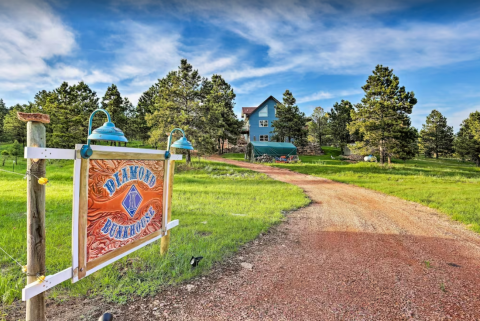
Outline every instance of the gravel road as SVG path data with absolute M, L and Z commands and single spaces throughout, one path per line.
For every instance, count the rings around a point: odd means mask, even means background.
M 274 179 L 300 186 L 312 200 L 311 205 L 290 214 L 287 222 L 278 227 L 270 244 L 252 255 L 248 263 L 253 265 L 253 270 L 244 269 L 230 277 L 217 280 L 207 291 L 198 291 L 174 311 L 175 317 L 193 320 L 480 320 L 480 236 L 430 208 L 373 191 L 324 179 L 261 165 L 221 159 L 225 162 L 267 174 Z
M 66 305 L 55 304 L 48 308 L 50 320 L 94 320 L 101 311 L 111 310 L 117 320 L 389 320 L 480 320 L 480 236 L 444 215 L 424 206 L 365 189 L 324 179 L 266 166 L 217 158 L 213 159 L 264 173 L 274 179 L 300 186 L 312 201 L 311 205 L 289 214 L 286 221 L 241 250 L 238 255 L 218 266 L 207 276 L 192 280 L 180 286 L 167 288 L 155 297 L 146 299 L 139 298 L 130 304 L 122 306 L 114 306 L 91 299 L 79 299 Z

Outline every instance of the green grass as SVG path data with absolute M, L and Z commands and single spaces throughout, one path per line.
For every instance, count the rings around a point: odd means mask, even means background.
M 404 162 L 396 159 L 391 166 L 382 166 L 376 163 L 359 162 L 355 164 L 340 159 L 340 150 L 332 147 L 322 147 L 326 154 L 321 156 L 299 156 L 302 162 L 298 164 L 269 164 L 273 166 L 290 169 L 297 172 L 326 178 L 371 189 L 431 207 L 449 215 L 454 219 L 463 222 L 475 231 L 480 233 L 480 169 L 472 163 L 463 163 L 455 159 L 440 159 L 418 158 Z M 226 154 L 225 158 L 243 160 L 243 154 Z
M 68 280 L 49 292 L 50 297 L 63 300 L 70 296 L 101 296 L 109 300 L 122 303 L 134 295 L 146 296 L 156 293 L 165 285 L 177 283 L 206 272 L 215 263 L 231 255 L 241 246 L 283 219 L 283 211 L 295 209 L 307 205 L 309 201 L 298 187 L 271 180 L 265 175 L 222 163 L 195 161 L 191 169 L 179 162 L 174 181 L 172 219 L 180 219 L 180 225 L 172 230 L 171 248 L 165 258 L 160 257 L 159 241 L 149 245 L 90 276 L 72 285 Z M 47 274 L 52 274 L 71 266 L 71 218 L 73 161 L 50 161 L 47 166 L 47 176 L 50 181 L 46 188 L 46 258 Z M 0 245 L 22 264 L 26 264 L 26 182 L 22 176 L 0 171 Z M 19 266 L 0 251 L 0 297 L 6 305 L 21 297 L 21 290 L 25 285 L 25 278 Z M 192 255 L 204 257 L 198 268 L 192 269 L 188 261 Z M 25 161 L 19 158 L 19 165 L 15 168 L 16 172 L 25 173 Z M 12 170 L 11 166 L 0 167 L 5 170 Z

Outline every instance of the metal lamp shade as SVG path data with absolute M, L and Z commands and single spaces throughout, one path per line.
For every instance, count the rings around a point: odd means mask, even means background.
M 184 137 L 182 137 L 171 145 L 171 147 L 183 149 L 192 150 L 194 149 L 191 143 Z
M 115 125 L 111 122 L 106 122 L 105 124 L 100 127 L 92 131 L 92 132 L 88 137 L 89 140 L 102 140 L 107 141 L 124 142 L 128 142 L 128 141 L 121 130 L 115 127 Z

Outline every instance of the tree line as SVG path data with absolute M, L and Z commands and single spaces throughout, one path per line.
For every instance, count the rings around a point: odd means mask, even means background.
M 35 95 L 33 102 L 6 107 L 4 102 L 0 98 L 0 141 L 15 141 L 25 147 L 26 124 L 17 119 L 17 112 L 38 112 L 50 115 L 50 124 L 46 124 L 47 146 L 57 148 L 73 148 L 77 144 L 85 142 L 88 132 L 89 117 L 95 109 L 100 108 L 107 110 L 116 126 L 122 130 L 130 141 L 135 140 L 150 144 L 156 148 L 161 147 L 165 148 L 168 135 L 172 129 L 178 127 L 184 130 L 188 138 L 200 153 L 211 153 L 223 150 L 225 141 L 235 144 L 240 134 L 243 122 L 238 120 L 234 112 L 235 94 L 231 86 L 219 75 L 213 75 L 210 79 L 201 76 L 186 59 L 182 59 L 177 70 L 169 72 L 164 78 L 160 79 L 141 95 L 136 107 L 127 98 L 122 96 L 117 86 L 113 84 L 107 88 L 105 94 L 101 99 L 84 81 L 71 85 L 65 82 L 59 87 L 51 91 L 42 90 Z M 93 128 L 99 127 L 105 119 L 94 117 Z M 191 161 L 189 152 L 186 161 Z
M 457 134 L 454 134 L 453 127 L 447 124 L 447 119 L 437 110 L 433 110 L 426 118 L 425 123 L 419 131 L 411 125 L 410 115 L 417 102 L 414 93 L 406 91 L 405 87 L 400 85 L 399 78 L 393 74 L 393 70 L 379 64 L 368 78 L 366 83 L 362 88 L 365 94 L 360 103 L 353 105 L 347 99 L 335 104 L 328 113 L 321 107 L 316 107 L 307 123 L 309 140 L 321 145 L 335 145 L 343 149 L 348 145 L 353 152 L 363 155 L 374 154 L 379 155 L 380 163 L 391 162 L 392 157 L 404 160 L 410 159 L 421 154 L 427 157 L 441 157 L 456 156 L 464 160 L 470 160 L 480 167 L 480 112 L 476 111 L 470 114 L 468 118 L 463 121 Z
M 219 75 L 213 75 L 210 79 L 202 77 L 186 59 L 182 59 L 177 70 L 169 72 L 165 77 L 160 79 L 141 95 L 136 107 L 120 93 L 116 85 L 112 84 L 101 99 L 84 81 L 70 86 L 66 81 L 58 88 L 51 91 L 41 91 L 35 95 L 33 102 L 6 107 L 0 98 L 0 141 L 17 141 L 10 152 L 11 156 L 22 152 L 19 146 L 25 146 L 26 124 L 15 117 L 17 112 L 39 112 L 49 114 L 52 122 L 46 126 L 48 147 L 73 148 L 75 144 L 83 142 L 87 136 L 90 113 L 100 107 L 107 110 L 116 126 L 124 131 L 127 138 L 150 144 L 156 148 L 165 147 L 168 133 L 174 128 L 179 127 L 185 130 L 187 137 L 201 154 L 222 153 L 225 141 L 236 145 L 244 121 L 238 120 L 234 112 L 235 94 L 232 87 Z M 413 92 L 408 92 L 390 68 L 378 64 L 362 88 L 365 94 L 360 103 L 354 105 L 346 99 L 335 103 L 328 112 L 321 107 L 315 108 L 310 118 L 301 112 L 292 93 L 287 89 L 283 95 L 283 102 L 276 105 L 277 120 L 273 121 L 272 140 L 277 141 L 292 141 L 298 146 L 304 146 L 310 141 L 321 145 L 335 145 L 343 149 L 348 145 L 356 154 L 379 154 L 380 163 L 391 162 L 392 157 L 407 160 L 419 154 L 429 157 L 455 156 L 473 161 L 480 167 L 480 111 L 473 112 L 463 121 L 457 134 L 439 111 L 433 110 L 428 116 L 420 131 L 412 126 L 410 116 L 417 101 Z M 101 125 L 102 119 L 95 116 L 93 128 Z M 189 151 L 186 158 L 190 161 Z

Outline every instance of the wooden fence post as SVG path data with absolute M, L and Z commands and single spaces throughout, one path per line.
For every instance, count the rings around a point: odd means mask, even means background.
M 46 167 L 45 160 L 39 159 L 27 159 L 27 169 L 30 173 L 27 176 L 27 284 L 34 283 L 37 279 L 37 275 L 46 275 L 45 266 L 45 186 L 38 183 L 38 178 L 45 177 L 45 171 Z M 37 114 L 18 113 L 17 116 L 21 121 L 27 121 L 27 147 L 46 147 L 46 135 L 44 123 L 49 123 L 49 115 Z M 43 292 L 28 300 L 26 304 L 26 321 L 42 321 L 46 319 L 45 312 L 45 297 Z
M 168 178 L 168 182 L 164 182 L 164 184 L 168 184 L 168 193 L 167 197 L 168 207 L 167 213 L 164 214 L 167 215 L 167 222 L 171 222 L 171 214 L 172 194 L 173 180 L 175 164 L 175 161 L 170 161 L 169 159 L 170 164 L 169 165 L 170 174 Z M 168 251 L 170 240 L 170 233 L 167 229 L 166 235 L 161 238 L 160 252 L 161 256 L 164 256 Z M 175 148 L 171 148 L 171 154 L 175 154 L 176 150 Z

